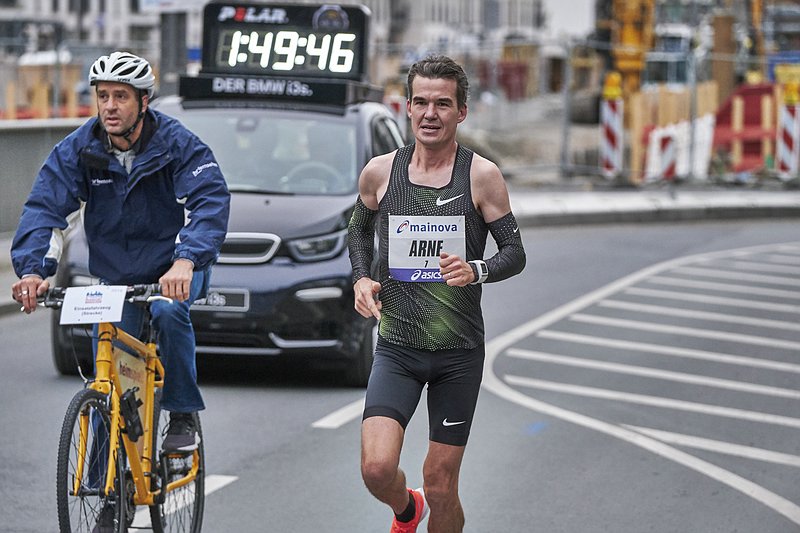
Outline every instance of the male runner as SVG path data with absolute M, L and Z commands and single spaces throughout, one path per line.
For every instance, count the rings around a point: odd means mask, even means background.
M 458 494 L 458 477 L 480 387 L 484 357 L 484 328 L 480 302 L 482 283 L 501 281 L 523 271 L 526 257 L 503 177 L 496 165 L 456 143 L 457 126 L 467 117 L 468 80 L 462 68 L 447 56 L 434 56 L 415 63 L 409 71 L 407 111 L 416 142 L 389 154 L 371 159 L 359 178 L 359 197 L 349 227 L 350 256 L 354 273 L 355 309 L 363 316 L 379 319 L 379 339 L 368 387 L 362 425 L 361 474 L 370 493 L 395 511 L 391 533 L 414 533 L 430 507 L 429 533 L 462 532 L 465 518 Z M 409 490 L 399 462 L 405 431 L 426 382 L 428 386 L 429 448 L 423 467 L 423 489 Z M 379 238 L 379 282 L 371 278 L 372 255 L 376 220 Z M 489 259 L 483 260 L 487 234 L 491 232 L 499 251 Z

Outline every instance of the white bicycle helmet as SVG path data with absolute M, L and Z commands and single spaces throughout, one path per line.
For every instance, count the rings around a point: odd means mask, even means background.
M 152 99 L 154 93 L 155 77 L 148 61 L 130 53 L 116 51 L 107 56 L 102 56 L 96 60 L 90 68 L 89 79 L 90 85 L 95 85 L 99 82 L 105 81 L 129 84 L 138 90 L 146 90 L 149 98 Z

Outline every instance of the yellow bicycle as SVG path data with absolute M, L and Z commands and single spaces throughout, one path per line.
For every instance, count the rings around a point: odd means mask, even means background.
M 109 322 L 98 323 L 97 348 L 94 379 L 86 380 L 85 387 L 74 396 L 66 412 L 59 442 L 57 466 L 57 511 L 61 533 L 91 532 L 102 519 L 105 524 L 112 523 L 114 533 L 125 532 L 131 526 L 152 528 L 154 532 L 200 532 L 202 523 L 204 504 L 204 451 L 202 441 L 191 454 L 166 454 L 160 448 L 168 413 L 159 408 L 165 373 L 157 351 L 156 333 L 150 325 L 148 304 L 158 299 L 167 299 L 158 294 L 158 285 L 136 285 L 127 288 L 126 301 L 142 306 L 146 314 L 143 342 Z M 42 305 L 53 308 L 62 307 L 66 288 L 56 287 L 47 291 L 39 300 Z M 149 526 L 147 512 L 136 513 L 138 506 L 149 507 Z M 195 419 L 197 430 L 200 435 L 200 420 Z

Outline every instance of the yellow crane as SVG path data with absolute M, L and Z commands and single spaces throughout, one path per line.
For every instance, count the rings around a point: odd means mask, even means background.
M 746 0 L 749 5 L 748 14 L 749 18 L 748 31 L 751 42 L 752 50 L 751 54 L 756 58 L 757 64 L 748 66 L 748 76 L 761 80 L 765 74 L 765 55 L 766 53 L 762 26 L 763 20 L 763 9 L 762 0 Z
M 645 67 L 645 55 L 653 47 L 654 7 L 655 0 L 612 0 L 611 43 L 611 53 L 614 60 L 614 67 L 620 73 L 623 93 L 627 95 L 635 92 L 639 89 L 641 81 L 641 74 Z

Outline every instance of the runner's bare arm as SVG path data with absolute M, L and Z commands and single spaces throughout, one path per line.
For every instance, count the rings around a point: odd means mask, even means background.
M 509 195 L 504 178 L 499 168 L 492 162 L 476 154 L 473 158 L 471 177 L 471 185 L 473 200 L 477 209 L 487 223 L 497 220 L 511 211 Z
M 379 203 L 386 191 L 388 184 L 394 158 L 396 151 L 376 157 L 370 160 L 364 168 L 359 178 L 359 196 L 366 207 L 372 210 L 377 210 Z

